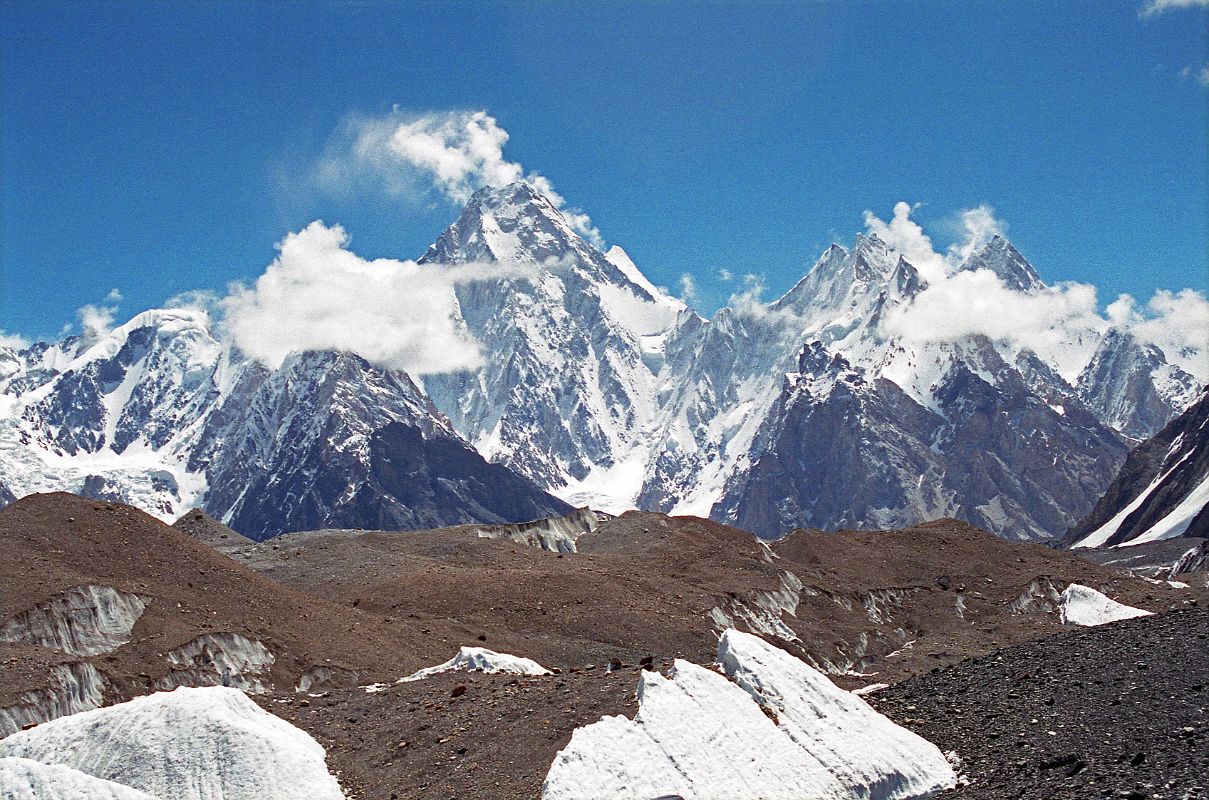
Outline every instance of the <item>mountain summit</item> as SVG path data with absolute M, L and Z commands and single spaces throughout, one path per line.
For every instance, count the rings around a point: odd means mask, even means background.
M 975 334 L 936 339 L 905 336 L 893 324 L 932 288 L 907 256 L 873 233 L 827 249 L 795 286 L 771 304 L 737 303 L 706 320 L 650 281 L 620 246 L 602 252 L 579 234 L 553 201 L 522 182 L 478 191 L 420 259 L 433 268 L 458 268 L 451 313 L 483 355 L 480 367 L 414 378 L 345 352 L 296 353 L 269 370 L 215 335 L 203 312 L 175 309 L 146 312 L 108 333 L 0 353 L 0 500 L 55 488 L 131 502 L 166 518 L 196 505 L 250 537 L 320 526 L 413 528 L 472 521 L 516 521 L 586 505 L 610 513 L 636 508 L 713 517 L 773 538 L 795 527 L 892 528 L 949 515 L 1011 538 L 1058 537 L 1091 510 L 1133 441 L 1149 436 L 1190 403 L 1203 386 L 1187 353 L 1169 353 L 1121 328 L 1079 330 L 1049 353 Z M 1007 290 L 1026 295 L 1049 291 L 1025 256 L 998 235 L 968 257 L 957 271 L 989 270 Z

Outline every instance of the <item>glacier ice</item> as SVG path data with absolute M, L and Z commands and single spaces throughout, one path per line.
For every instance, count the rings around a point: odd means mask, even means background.
M 955 774 L 938 748 L 880 715 L 858 697 L 839 688 L 803 662 L 752 635 L 731 629 L 723 633 L 718 649 L 719 672 L 678 659 L 669 677 L 644 671 L 638 687 L 640 707 L 634 720 L 615 715 L 576 730 L 569 744 L 554 759 L 543 786 L 543 800 L 588 800 L 592 798 L 647 798 L 679 795 L 687 800 L 768 798 L 902 800 L 927 797 L 955 784 Z
M 121 784 L 97 778 L 65 766 L 42 763 L 25 758 L 0 757 L 0 800 L 158 800 L 154 796 Z
M 543 675 L 550 674 L 548 670 L 533 660 L 508 654 L 495 652 L 485 648 L 463 646 L 455 657 L 439 665 L 422 669 L 408 676 L 399 679 L 399 683 L 420 680 L 440 673 L 460 671 L 470 672 L 475 671 L 487 673 L 502 673 L 522 675 Z
M 1127 619 L 1152 615 L 1152 612 L 1123 604 L 1113 600 L 1095 589 L 1073 582 L 1060 595 L 1059 610 L 1063 624 L 1070 624 L 1084 626 L 1096 626 Z
M 17 615 L 0 626 L 0 640 L 47 646 L 75 655 L 96 655 L 108 653 L 131 640 L 132 630 L 146 607 L 146 601 L 137 595 L 101 585 L 84 585 L 71 588 Z
M 259 708 L 240 690 L 223 687 L 204 687 L 157 693 L 116 705 L 56 719 L 0 740 L 0 757 L 17 757 L 69 768 L 170 800 L 295 800 L 344 800 L 339 784 L 327 770 L 324 749 L 306 733 Z

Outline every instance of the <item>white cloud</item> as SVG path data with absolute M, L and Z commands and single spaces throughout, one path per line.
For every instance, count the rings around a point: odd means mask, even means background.
M 170 297 L 164 304 L 164 308 L 197 309 L 212 315 L 218 310 L 221 302 L 217 294 L 208 290 L 189 290 Z
M 1199 70 L 1188 64 L 1178 71 L 1177 77 L 1180 82 L 1185 82 L 1191 79 L 1195 79 L 1199 83 L 1204 86 L 1209 86 L 1209 63 Z
M 698 295 L 696 280 L 692 274 L 688 273 L 683 273 L 679 279 L 680 290 L 679 299 L 688 304 L 694 303 Z
M 111 330 L 117 310 L 115 306 L 104 306 L 89 304 L 77 309 L 77 314 L 83 334 L 90 338 L 102 336 Z
M 1030 349 L 1058 368 L 1070 380 L 1090 357 L 1099 335 L 1111 325 L 1130 330 L 1139 340 L 1159 346 L 1171 360 L 1204 380 L 1209 370 L 1209 303 L 1201 293 L 1188 289 L 1175 293 L 1160 289 L 1141 309 L 1130 295 L 1122 295 L 1101 314 L 1098 308 L 1096 287 L 1068 281 L 1026 293 L 1013 290 L 990 270 L 959 270 L 961 265 L 995 235 L 1002 235 L 1006 227 L 986 204 L 958 213 L 955 222 L 962 235 L 943 255 L 935 250 L 929 236 L 909 217 L 916 207 L 900 201 L 894 208 L 894 216 L 889 224 L 866 211 L 866 225 L 920 269 L 930 284 L 910 305 L 892 309 L 883 322 L 886 333 L 914 341 L 953 341 L 979 334 L 1010 345 L 1015 349 Z
M 239 348 L 274 369 L 292 352 L 308 350 L 340 350 L 354 352 L 379 365 L 417 375 L 473 368 L 482 363 L 478 345 L 460 322 L 453 290 L 457 284 L 479 279 L 532 273 L 506 265 L 419 265 L 414 262 L 389 259 L 366 260 L 347 249 L 348 237 L 340 226 L 329 227 L 316 220 L 300 232 L 290 234 L 278 245 L 280 254 L 251 287 L 232 285 L 230 294 L 219 303 L 225 311 L 223 325 Z
M 887 223 L 876 216 L 872 211 L 866 210 L 864 216 L 865 225 L 868 232 L 877 236 L 904 256 L 919 272 L 930 283 L 943 279 L 948 270 L 944 257 L 935 251 L 931 240 L 918 223 L 911 219 L 911 215 L 917 207 L 901 201 L 895 204 L 891 221 Z
M 995 217 L 993 208 L 986 204 L 982 204 L 974 208 L 958 212 L 958 227 L 961 238 L 948 248 L 946 259 L 951 269 L 958 267 L 972 255 L 983 248 L 995 236 L 1005 236 L 1007 228 L 1006 223 Z
M 724 268 L 719 268 L 717 271 L 717 275 L 718 279 L 724 282 L 731 282 L 735 276 L 731 270 Z
M 1173 361 L 1203 380 L 1209 379 L 1209 301 L 1202 293 L 1189 289 L 1178 291 L 1158 290 L 1142 309 L 1131 295 L 1124 294 L 1107 307 L 1107 318 L 1113 326 L 1128 329 L 1142 341 L 1157 345 Z
M 31 343 L 28 339 L 18 334 L 13 334 L 7 333 L 2 329 L 0 329 L 0 348 L 9 348 L 19 350 L 24 349 L 29 347 Z
M 1180 9 L 1199 7 L 1209 7 L 1209 0 L 1148 0 L 1139 10 L 1139 15 L 1143 17 L 1149 17 L 1169 11 Z
M 726 304 L 740 315 L 763 318 L 770 313 L 769 305 L 763 301 L 763 296 L 766 289 L 765 278 L 762 274 L 749 273 L 742 276 L 742 288 L 732 294 Z
M 887 223 L 868 210 L 863 214 L 867 232 L 876 235 L 905 257 L 929 283 L 940 281 L 966 261 L 968 257 L 981 248 L 995 235 L 1003 235 L 1007 226 L 995 217 L 993 208 L 985 204 L 958 212 L 955 219 L 945 223 L 959 232 L 960 236 L 943 255 L 934 248 L 931 238 L 911 216 L 920 206 L 901 201 L 895 204 L 891 221 Z
M 547 177 L 535 172 L 526 172 L 521 164 L 504 158 L 503 149 L 510 136 L 486 110 L 444 111 L 412 115 L 396 109 L 383 117 L 349 117 L 333 140 L 316 173 L 321 184 L 331 189 L 346 190 L 351 183 L 368 178 L 377 182 L 391 195 L 424 195 L 433 189 L 453 203 L 464 204 L 477 189 L 485 186 L 500 187 L 523 180 L 545 195 L 567 220 L 570 227 L 600 248 L 604 241 L 586 213 L 568 206 Z
M 1060 366 L 1067 377 L 1078 370 L 1089 357 L 1097 335 L 1107 326 L 1097 312 L 1096 288 L 1087 284 L 1064 283 L 1027 293 L 1012 290 L 994 273 L 988 270 L 960 271 L 931 285 L 908 306 L 895 308 L 884 322 L 886 333 L 914 341 L 954 341 L 973 335 L 983 335 L 995 341 L 1007 342 L 1017 349 L 1030 348 L 1044 359 Z

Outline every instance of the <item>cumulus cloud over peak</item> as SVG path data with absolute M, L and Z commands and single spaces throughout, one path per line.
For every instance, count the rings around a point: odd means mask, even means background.
M 411 114 L 396 109 L 382 117 L 349 117 L 331 145 L 317 172 L 321 183 L 340 188 L 357 179 L 369 178 L 379 183 L 388 193 L 398 195 L 423 195 L 434 190 L 453 203 L 464 204 L 476 189 L 486 186 L 498 188 L 523 180 L 550 199 L 577 232 L 600 248 L 603 240 L 588 215 L 569 206 L 548 178 L 536 172 L 526 172 L 521 164 L 507 159 L 502 152 L 510 134 L 485 110 L 445 111 Z
M 87 339 L 95 339 L 107 335 L 112 329 L 119 306 L 118 305 L 123 298 L 121 293 L 116 287 L 107 292 L 104 303 L 88 304 L 79 308 L 76 312 L 82 335 Z
M 901 201 L 895 205 L 892 219 L 886 223 L 871 212 L 865 214 L 866 227 L 914 264 L 930 284 L 910 303 L 893 309 L 883 320 L 884 333 L 912 341 L 955 341 L 979 334 L 1019 349 L 1030 349 L 1057 367 L 1071 381 L 1090 358 L 1099 338 L 1110 326 L 1129 330 L 1138 340 L 1159 346 L 1174 362 L 1203 381 L 1209 376 L 1209 303 L 1203 294 L 1188 288 L 1177 293 L 1160 290 L 1144 305 L 1124 294 L 1101 314 L 1095 286 L 1070 281 L 1018 291 L 989 269 L 960 269 L 996 235 L 1002 236 L 1007 228 L 986 204 L 959 212 L 953 222 L 960 236 L 943 254 L 936 250 L 929 235 L 910 217 L 917 207 Z
M 864 214 L 864 222 L 868 232 L 877 236 L 907 259 L 929 283 L 940 281 L 959 267 L 973 254 L 984 247 L 995 236 L 1004 234 L 1007 226 L 995 217 L 993 208 L 985 204 L 959 212 L 950 224 L 958 230 L 959 238 L 942 254 L 935 249 L 931 238 L 911 216 L 920 206 L 901 201 L 895 204 L 891 221 L 885 222 L 868 209 Z
M 482 364 L 478 345 L 461 322 L 454 291 L 458 283 L 521 272 L 506 265 L 463 265 L 452 267 L 386 259 L 366 260 L 348 249 L 349 239 L 343 228 L 315 221 L 301 231 L 287 235 L 278 246 L 280 254 L 251 287 L 236 284 L 220 303 L 224 313 L 223 325 L 240 349 L 274 369 L 293 351 L 336 350 L 355 352 L 373 363 L 418 375 L 474 368 Z

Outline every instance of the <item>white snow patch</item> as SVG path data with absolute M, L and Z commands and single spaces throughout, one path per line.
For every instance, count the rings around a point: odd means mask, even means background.
M 0 759 L 0 800 L 157 800 L 154 796 L 121 784 L 96 778 L 74 769 L 59 765 L 44 764 L 30 759 L 6 757 Z
M 398 683 L 416 681 L 441 673 L 458 671 L 528 675 L 547 675 L 551 672 L 531 659 L 493 651 L 486 648 L 463 646 L 455 657 L 439 665 L 422 669 L 408 676 L 398 679 Z
M 732 680 L 706 668 L 677 659 L 669 678 L 649 671 L 641 674 L 638 690 L 640 707 L 634 720 L 614 715 L 574 731 L 571 742 L 556 756 L 543 786 L 542 800 L 601 798 L 651 798 L 674 794 L 687 798 L 863 798 L 877 800 L 927 797 L 954 784 L 955 775 L 938 748 L 899 727 L 801 661 L 758 638 L 732 629 L 724 633 L 718 646 L 719 665 Z
M 157 693 L 113 706 L 59 718 L 0 740 L 0 754 L 70 767 L 97 778 L 118 782 L 148 793 L 173 800 L 345 800 L 337 780 L 327 772 L 324 749 L 306 733 L 261 709 L 238 690 L 222 687 L 206 687 Z
M 1125 605 L 1113 600 L 1097 590 L 1083 585 L 1072 583 L 1060 595 L 1059 607 L 1062 623 L 1085 626 L 1096 626 L 1132 618 L 1152 615 L 1152 612 Z

